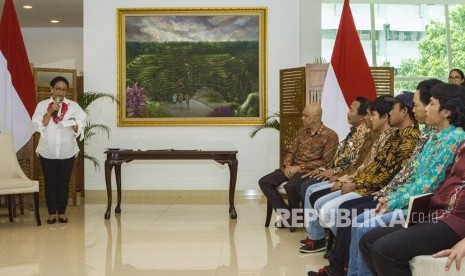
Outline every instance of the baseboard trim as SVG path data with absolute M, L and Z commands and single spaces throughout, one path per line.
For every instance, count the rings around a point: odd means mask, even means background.
M 122 193 L 122 203 L 135 204 L 229 204 L 229 190 L 124 190 Z M 235 192 L 235 204 L 254 203 L 254 202 L 259 204 L 266 202 L 263 195 L 259 192 L 254 190 L 239 190 Z M 85 203 L 94 204 L 106 204 L 107 200 L 107 193 L 103 190 L 85 190 Z M 114 204 L 116 201 L 116 191 L 112 191 L 112 200 Z

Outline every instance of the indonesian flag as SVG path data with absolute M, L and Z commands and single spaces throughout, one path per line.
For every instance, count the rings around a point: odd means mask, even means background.
M 33 76 L 25 48 L 14 5 L 12 0 L 6 0 L 4 5 L 3 12 L 0 24 L 0 131 L 11 133 L 16 151 L 20 150 L 30 139 L 34 131 L 31 119 L 37 103 L 36 101 Z
M 349 0 L 345 0 L 344 3 L 340 22 L 331 59 L 323 88 L 321 104 L 323 111 L 323 121 L 325 125 L 337 132 L 340 140 L 344 139 L 350 130 L 350 126 L 347 121 L 347 114 L 350 104 L 354 101 L 357 96 L 362 96 L 374 101 L 376 97 L 374 81 L 361 44 L 352 15 L 349 4 Z

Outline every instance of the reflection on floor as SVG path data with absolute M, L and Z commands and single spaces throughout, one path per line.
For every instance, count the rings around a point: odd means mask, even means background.
M 10 224 L 5 208 L 0 210 L 0 275 L 45 275 L 50 276 L 61 275 L 157 275 L 164 276 L 179 275 L 200 276 L 219 275 L 262 275 L 266 276 L 281 275 L 307 275 L 307 271 L 317 269 L 327 262 L 323 258 L 323 253 L 305 255 L 298 252 L 299 242 L 304 236 L 303 230 L 292 233 L 284 229 L 276 229 L 273 225 L 268 229 L 263 227 L 265 215 L 265 204 L 259 204 L 253 200 L 245 200 L 237 204 L 238 220 L 229 220 L 227 212 L 227 205 L 219 204 L 122 204 L 122 214 L 115 216 L 114 212 L 109 220 L 104 220 L 103 216 L 106 206 L 102 204 L 84 204 L 68 207 L 69 224 L 46 225 L 46 209 L 41 209 L 43 226 L 39 227 L 35 226 L 33 213 L 27 210 L 25 215 L 20 215 Z

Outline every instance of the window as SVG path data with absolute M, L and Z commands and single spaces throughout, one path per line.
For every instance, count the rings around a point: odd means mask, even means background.
M 450 69 L 455 68 L 465 69 L 465 43 L 461 38 L 465 21 L 465 5 L 439 4 L 389 4 L 351 3 L 351 8 L 354 19 L 368 63 L 372 66 L 381 66 L 386 65 L 393 66 L 396 72 L 395 81 L 396 91 L 409 90 L 414 90 L 417 83 L 422 80 L 429 77 L 435 77 L 446 81 Z M 342 9 L 342 4 L 322 3 L 322 23 L 323 33 L 334 30 L 334 37 L 322 35 L 322 56 L 330 61 Z M 370 20 L 373 10 L 375 37 L 371 35 L 372 24 Z M 450 29 L 446 24 L 446 18 L 449 18 Z M 450 40 L 447 40 L 446 32 L 450 34 Z M 375 46 L 372 45 L 371 39 L 375 40 Z M 371 53 L 376 53 L 374 58 Z M 373 9 L 369 8 L 373 5 Z

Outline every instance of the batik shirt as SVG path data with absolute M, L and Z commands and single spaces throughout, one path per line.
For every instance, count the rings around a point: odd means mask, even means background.
M 347 169 L 352 164 L 357 160 L 359 152 L 367 136 L 371 131 L 369 128 L 367 128 L 365 123 L 363 123 L 351 131 L 347 138 L 342 141 L 339 145 L 338 150 L 332 163 L 327 169 L 333 169 L 336 174 L 343 170 Z
M 409 159 L 419 140 L 420 134 L 418 126 L 410 126 L 402 130 L 396 130 L 386 142 L 384 146 L 378 152 L 373 163 L 357 174 L 353 181 L 356 185 L 356 192 L 363 196 L 371 195 L 374 192 L 378 191 L 385 186 L 400 169 L 406 164 Z
M 327 167 L 333 159 L 338 145 L 338 138 L 337 133 L 323 125 L 322 125 L 316 132 L 312 133 L 310 129 L 305 127 L 300 129 L 292 145 L 291 145 L 284 161 L 284 165 L 286 166 L 301 165 L 301 172 L 307 172 L 320 167 Z
M 358 168 L 368 159 L 369 159 L 371 150 L 373 146 L 380 136 L 380 132 L 371 131 L 365 136 L 365 140 L 361 148 L 360 148 L 358 156 L 356 161 L 345 170 L 342 171 L 338 173 L 338 177 L 346 174 L 349 175 L 357 171 Z
M 444 179 L 446 168 L 449 163 L 453 162 L 453 157 L 458 145 L 465 139 L 465 133 L 461 127 L 450 126 L 450 127 L 434 134 L 426 143 L 418 157 L 413 164 L 413 173 L 404 184 L 398 187 L 395 191 L 390 193 L 387 205 L 388 210 L 401 209 L 407 209 L 410 197 L 430 192 L 437 188 L 440 181 Z
M 465 181 L 464 183 L 465 175 L 465 142 L 462 142 L 458 147 L 454 160 L 454 164 L 449 164 L 444 181 L 439 184 L 437 189 L 433 191 L 433 195 L 430 200 L 430 212 L 432 217 L 442 221 L 448 225 L 452 229 L 463 239 L 465 236 Z
M 354 178 L 358 173 L 363 171 L 366 167 L 373 163 L 378 152 L 379 151 L 383 148 L 388 139 L 392 136 L 393 132 L 396 129 L 392 128 L 388 128 L 379 135 L 378 134 L 378 138 L 373 144 L 368 155 L 366 155 L 362 165 L 352 172 L 342 176 L 338 179 L 341 182 L 354 182 Z
M 393 178 L 384 188 L 377 192 L 372 194 L 377 198 L 383 197 L 387 196 L 390 192 L 394 191 L 398 186 L 403 184 L 413 173 L 413 166 L 415 162 L 427 141 L 431 138 L 433 134 L 438 131 L 434 128 L 429 126 L 425 126 L 421 132 L 420 139 L 411 157 L 407 163 Z

